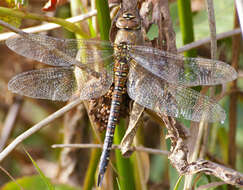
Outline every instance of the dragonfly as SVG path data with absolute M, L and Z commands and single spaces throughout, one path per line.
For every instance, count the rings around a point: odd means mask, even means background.
M 113 22 L 117 32 L 113 42 L 102 41 L 98 40 L 74 39 L 60 39 L 38 34 L 28 34 L 5 23 L 4 26 L 17 33 L 17 37 L 11 38 L 6 41 L 6 45 L 12 50 L 17 53 L 28 58 L 36 60 L 52 67 L 24 72 L 15 76 L 9 81 L 8 86 L 9 90 L 15 93 L 33 98 L 54 100 L 57 101 L 66 101 L 71 99 L 72 97 L 77 96 L 82 100 L 90 100 L 98 98 L 106 94 L 113 84 L 113 90 L 111 100 L 111 104 L 105 138 L 99 166 L 98 186 L 100 186 L 104 175 L 108 165 L 110 152 L 113 141 L 113 137 L 116 125 L 119 123 L 119 114 L 122 101 L 122 95 L 127 93 L 129 97 L 137 103 L 156 112 L 177 118 L 184 118 L 188 120 L 199 122 L 203 119 L 209 122 L 213 122 L 224 121 L 226 116 L 225 111 L 212 99 L 197 92 L 189 87 L 204 85 L 215 85 L 225 83 L 233 80 L 237 78 L 237 72 L 229 65 L 220 61 L 201 58 L 189 58 L 150 47 L 144 45 L 143 38 L 141 30 L 142 26 L 140 17 L 136 7 L 132 5 L 130 6 L 121 6 L 120 10 Z

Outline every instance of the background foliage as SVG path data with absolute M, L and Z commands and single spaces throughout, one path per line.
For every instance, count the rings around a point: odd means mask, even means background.
M 0 171 L 0 181 L 1 189 L 5 190 L 20 189 L 20 185 L 23 189 L 51 189 L 45 184 L 47 179 L 43 179 L 37 169 L 39 167 L 43 172 L 46 177 L 52 179 L 55 189 L 91 189 L 95 182 L 95 170 L 98 163 L 100 154 L 99 150 L 77 150 L 73 153 L 75 165 L 72 172 L 71 180 L 63 185 L 58 185 L 54 179 L 60 179 L 60 174 L 64 171 L 60 166 L 62 153 L 60 149 L 55 149 L 51 148 L 52 144 L 62 143 L 64 136 L 66 123 L 64 118 L 59 118 L 43 129 L 31 136 L 9 155 L 7 159 L 1 164 L 17 182 L 11 180 L 5 172 Z M 109 177 L 108 187 L 116 189 L 138 189 L 173 189 L 178 179 L 178 175 L 175 169 L 171 167 L 169 162 L 166 156 L 145 154 L 138 156 L 135 153 L 131 158 L 127 159 L 121 158 L 119 151 L 112 155 L 112 164 L 109 169 L 108 173 Z M 7 49 L 3 42 L 0 47 L 0 133 L 10 107 L 16 102 L 16 96 L 7 90 L 7 82 L 13 76 L 23 71 L 45 67 L 44 65 L 35 63 L 34 61 L 19 56 Z M 44 100 L 35 100 L 24 97 L 20 102 L 20 110 L 16 121 L 14 127 L 8 140 L 8 144 L 16 137 L 31 126 L 37 123 L 58 109 L 64 106 L 66 103 L 55 102 Z M 90 4 L 85 1 L 72 0 L 68 3 L 57 1 L 60 5 L 52 12 L 48 13 L 41 11 L 46 1 L 38 1 L 34 0 L 24 1 L 17 1 L 18 5 L 14 0 L 6 0 L 0 2 L 1 7 L 13 8 L 11 15 L 20 9 L 26 10 L 27 15 L 33 13 L 41 15 L 49 15 L 59 18 L 74 16 L 88 12 L 90 8 Z M 108 31 L 110 24 L 110 19 L 107 15 L 108 7 L 102 7 L 105 4 L 98 0 L 95 4 L 99 11 L 97 24 L 95 19 L 91 18 L 79 25 L 80 31 L 78 36 L 71 32 L 73 28 L 57 29 L 52 31 L 44 32 L 44 34 L 62 38 L 81 38 L 94 37 L 108 40 Z M 229 122 L 229 94 L 219 101 L 226 111 L 227 115 L 226 121 L 222 124 L 215 124 L 211 126 L 208 144 L 208 158 L 217 160 L 216 162 L 228 164 L 228 147 L 231 142 L 228 140 Z M 145 116 L 145 127 L 140 129 L 139 134 L 143 146 L 169 150 L 170 142 L 165 140 L 166 130 L 162 128 L 152 120 Z M 234 24 L 234 1 L 228 0 L 214 0 L 217 33 L 225 32 L 233 29 Z M 200 0 L 191 0 L 193 19 L 193 26 L 195 41 L 209 36 L 209 29 L 207 13 L 205 9 L 204 1 Z M 243 132 L 243 100 L 242 96 L 243 80 L 239 79 L 237 84 L 240 92 L 238 97 L 237 106 L 237 129 L 236 138 L 237 150 L 236 167 L 237 171 L 243 171 L 243 140 L 242 136 Z M 45 20 L 40 17 L 27 16 L 25 15 L 17 17 L 11 16 L 6 16 L 3 9 L 0 8 L 0 18 L 17 27 L 24 28 L 40 24 Z M 91 142 L 98 143 L 88 121 L 86 113 L 76 124 L 78 127 L 75 139 L 80 143 L 86 143 Z M 218 59 L 231 63 L 233 50 L 231 37 L 218 41 Z M 183 45 L 179 23 L 177 1 L 170 0 L 170 12 L 173 22 L 173 26 L 176 33 L 176 43 L 178 48 Z M 215 178 L 204 174 L 196 176 L 193 186 L 198 187 L 216 180 Z M 210 46 L 209 44 L 197 48 L 197 56 L 210 57 Z M 152 26 L 147 34 L 149 39 L 154 39 L 158 32 L 156 26 Z M 71 112 L 69 118 L 72 118 L 80 113 L 82 108 L 78 108 Z M 241 52 L 239 62 L 240 70 L 242 73 L 243 61 Z M 121 136 L 124 132 L 125 120 L 118 132 Z M 112 176 L 112 170 L 124 176 L 124 178 L 119 178 L 115 175 Z M 210 188 L 211 189 L 228 189 L 227 185 Z M 23 147 L 28 151 L 34 161 L 32 161 L 23 150 Z M 130 171 L 122 171 L 122 168 L 129 166 Z M 185 125 L 190 126 L 190 122 L 182 120 Z M 183 185 L 183 179 L 182 181 L 177 189 L 182 189 Z M 119 134 L 115 140 L 117 144 L 120 140 Z M 8 31 L 1 28 L 1 34 Z M 142 158 L 142 166 L 137 159 Z M 126 176 L 132 181 L 123 180 Z M 239 51 L 242 52 L 242 43 Z M 149 180 L 146 183 L 143 179 Z M 64 28 L 66 23 L 62 23 Z M 138 175 L 142 173 L 144 177 Z M 122 174 L 118 172 L 126 172 Z

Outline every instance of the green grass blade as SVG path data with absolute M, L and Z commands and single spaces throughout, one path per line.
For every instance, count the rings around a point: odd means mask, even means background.
M 49 190 L 55 190 L 54 186 L 52 185 L 50 181 L 44 174 L 33 159 L 29 153 L 25 150 L 24 150 L 28 156 L 35 167 L 40 176 L 43 180 L 47 186 Z
M 194 41 L 194 37 L 193 24 L 192 18 L 191 5 L 190 0 L 178 0 L 178 11 L 180 26 L 181 31 L 182 35 L 182 40 L 184 45 Z M 185 52 L 184 55 L 190 57 L 194 57 L 196 56 L 196 52 L 195 50 L 192 50 Z
M 182 174 L 178 179 L 173 190 L 179 190 L 179 186 L 181 181 L 183 177 Z
M 97 168 L 101 153 L 101 150 L 99 149 L 92 149 L 87 171 L 86 172 L 84 180 L 83 190 L 91 190 L 94 184 L 95 174 Z
M 109 39 L 109 32 L 111 24 L 110 13 L 108 5 L 108 1 L 106 0 L 96 0 L 97 15 L 99 28 L 100 34 L 100 36 L 101 40 L 105 40 L 108 41 Z
M 119 184 L 120 188 L 123 189 L 130 190 L 134 190 L 135 188 L 134 178 L 133 171 L 132 162 L 131 158 L 124 158 L 121 154 L 120 150 L 115 150 L 116 160 L 116 165 L 118 174 Z M 125 133 L 125 122 L 122 118 L 120 124 L 120 125 L 116 127 L 116 129 L 114 137 L 114 143 L 119 145 Z
M 42 15 L 34 13 L 30 13 L 21 11 L 14 9 L 2 7 L 0 7 L 0 17 L 10 17 L 10 16 L 19 18 L 24 19 L 31 19 L 36 20 L 49 22 L 58 24 L 62 26 L 68 30 L 72 32 L 76 33 L 84 37 L 85 38 L 89 38 L 89 36 L 79 27 L 75 24 L 67 21 L 63 19 L 55 17 L 49 17 L 45 15 Z

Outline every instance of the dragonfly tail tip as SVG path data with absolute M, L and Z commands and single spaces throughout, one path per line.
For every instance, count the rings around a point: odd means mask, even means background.
M 99 173 L 98 177 L 98 181 L 97 184 L 99 188 L 102 184 L 103 179 L 104 175 L 105 174 Z

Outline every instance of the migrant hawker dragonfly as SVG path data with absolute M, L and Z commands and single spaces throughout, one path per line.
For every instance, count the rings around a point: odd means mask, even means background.
M 7 39 L 6 44 L 10 49 L 21 55 L 55 67 L 25 72 L 17 75 L 10 80 L 8 86 L 11 91 L 18 94 L 34 98 L 62 101 L 66 101 L 75 95 L 78 95 L 80 99 L 85 100 L 95 99 L 105 94 L 109 89 L 112 84 L 114 84 L 114 88 L 112 96 L 110 113 L 108 121 L 106 136 L 104 143 L 99 169 L 99 175 L 98 184 L 101 184 L 108 162 L 115 126 L 118 122 L 121 102 L 121 97 L 124 93 L 128 93 L 129 97 L 140 105 L 159 113 L 178 118 L 182 117 L 188 120 L 199 121 L 203 118 L 209 122 L 223 121 L 226 117 L 223 109 L 213 100 L 188 87 L 202 85 L 215 85 L 225 83 L 234 80 L 237 76 L 236 71 L 230 66 L 223 62 L 214 60 L 199 58 L 187 58 L 180 55 L 173 54 L 147 46 L 143 46 L 141 32 L 141 25 L 138 11 L 124 8 L 122 7 L 114 23 L 118 30 L 114 43 L 95 40 L 59 39 L 42 35 L 34 34 L 28 34 L 9 26 L 10 28 L 20 35 L 18 37 Z

